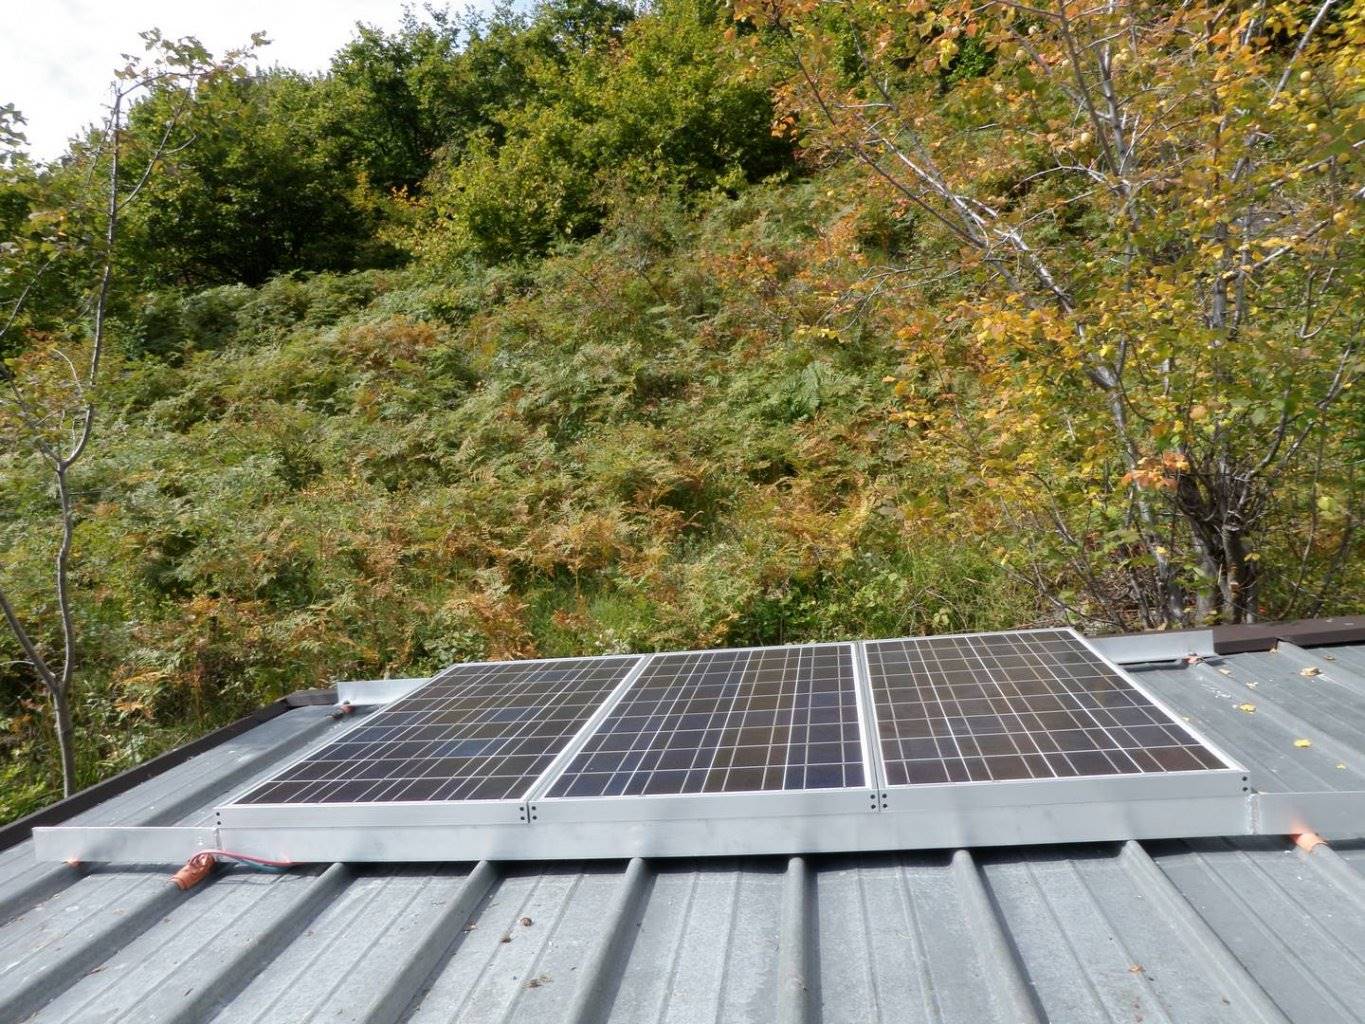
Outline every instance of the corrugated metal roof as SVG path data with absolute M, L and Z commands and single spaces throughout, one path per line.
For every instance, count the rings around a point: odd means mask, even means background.
M 382 1022 L 605 1021 L 716 1022 L 1170 1022 L 1360 1022 L 1365 1014 L 1365 845 L 1358 835 L 1306 854 L 1277 837 L 860 856 L 531 865 L 325 866 L 277 874 L 229 868 L 186 894 L 168 884 L 165 868 L 71 868 L 35 864 L 29 842 L 0 855 L 0 1022 Z M 1245 654 L 1141 674 L 1150 688 L 1247 763 L 1266 789 L 1365 789 L 1365 647 L 1303 650 L 1284 644 L 1276 654 Z M 83 823 L 196 824 L 228 793 L 254 781 L 339 725 L 319 706 L 277 717 L 77 817 Z

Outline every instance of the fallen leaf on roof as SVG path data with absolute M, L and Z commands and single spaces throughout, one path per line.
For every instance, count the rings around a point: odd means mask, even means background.
M 1312 746 L 1311 740 L 1304 738 L 1294 739 L 1294 746 L 1297 748 L 1308 748 Z
M 1300 669 L 1300 675 L 1307 677 L 1313 677 L 1321 674 L 1321 670 L 1314 666 L 1311 666 Z
M 1222 674 L 1227 675 L 1231 675 L 1231 670 L 1225 667 L 1221 667 L 1217 670 Z
M 1345 770 L 1347 766 L 1343 763 L 1337 763 L 1335 767 L 1341 770 Z
M 1237 705 L 1237 709 L 1247 713 L 1254 713 L 1256 710 L 1256 706 L 1251 703 L 1242 703 Z
M 1259 685 L 1257 681 L 1248 681 L 1245 685 L 1249 688 L 1255 689 Z
M 1142 964 L 1131 964 L 1128 970 L 1132 974 L 1143 973 L 1145 969 Z

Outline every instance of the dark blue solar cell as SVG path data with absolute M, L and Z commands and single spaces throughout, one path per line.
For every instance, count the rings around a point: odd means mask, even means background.
M 237 802 L 241 803 L 330 803 L 520 799 L 638 662 L 636 657 L 458 665 L 378 713 L 336 742 L 323 747 Z
M 654 656 L 630 689 L 549 790 L 549 797 L 660 795 L 860 787 L 866 784 L 859 737 L 851 647 L 844 645 L 809 645 L 730 652 L 698 652 Z
M 883 760 L 889 785 L 1130 774 L 1141 771 L 1164 772 L 1226 767 L 1218 757 L 1072 633 L 1061 629 L 1010 633 L 869 642 L 866 647 Z

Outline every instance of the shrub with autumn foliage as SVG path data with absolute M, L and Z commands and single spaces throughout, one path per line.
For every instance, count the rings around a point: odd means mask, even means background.
M 868 273 L 846 302 L 895 302 L 915 311 L 895 328 L 904 357 L 897 385 L 920 455 L 946 467 L 957 482 L 944 514 L 991 509 L 1005 564 L 1055 597 L 1058 612 L 1116 627 L 1174 625 L 1317 613 L 1332 603 L 1355 561 L 1365 410 L 1357 385 L 1364 369 L 1360 209 L 1365 187 L 1365 4 L 1162 3 L 827 3 L 755 1 L 735 5 L 757 58 L 781 70 L 781 106 L 794 117 L 805 145 L 832 158 L 856 160 L 912 245 Z

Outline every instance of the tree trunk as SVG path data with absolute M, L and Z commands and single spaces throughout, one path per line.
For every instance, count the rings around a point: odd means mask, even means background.
M 72 713 L 68 693 L 60 690 L 51 690 L 56 735 L 62 769 L 63 789 L 63 796 L 71 796 L 76 787 L 76 767 L 74 750 Z

